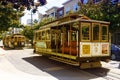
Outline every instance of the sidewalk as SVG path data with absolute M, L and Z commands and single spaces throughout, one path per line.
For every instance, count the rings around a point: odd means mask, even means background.
M 7 54 L 7 50 L 6 52 L 3 48 L 0 48 L 0 55 L 4 55 Z
M 109 64 L 105 63 L 107 62 L 102 62 L 103 67 L 106 68 L 110 69 L 109 73 L 112 73 L 110 72 L 115 73 L 120 75 L 120 69 L 118 69 L 114 67 Z M 119 63 L 119 65 L 120 65 L 120 64 Z
M 23 72 L 16 69 L 4 56 L 6 53 L 7 55 L 7 51 L 4 50 L 0 48 L 0 80 L 59 80 L 45 72 L 41 71 L 41 72 L 40 76 L 33 75 L 26 73 Z

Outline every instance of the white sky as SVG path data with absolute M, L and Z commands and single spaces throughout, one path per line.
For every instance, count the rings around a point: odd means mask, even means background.
M 62 4 L 67 1 L 69 0 L 46 0 L 47 2 L 47 4 L 43 6 L 38 7 L 38 12 L 42 14 L 45 14 L 45 11 L 55 6 L 58 7 L 62 7 L 63 5 Z M 21 22 L 22 24 L 26 24 L 27 19 L 31 19 L 31 17 L 30 13 L 31 15 L 30 11 L 25 11 L 25 15 L 21 18 Z M 36 14 L 34 14 L 33 17 L 33 19 L 38 19 L 38 15 Z M 34 0 L 35 3 L 37 0 Z

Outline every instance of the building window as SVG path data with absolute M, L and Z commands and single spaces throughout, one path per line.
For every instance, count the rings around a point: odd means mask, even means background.
M 51 17 L 55 17 L 54 14 L 54 12 L 50 14 Z
M 61 11 L 63 10 L 59 11 L 59 17 L 63 16 L 63 11 Z
M 73 11 L 77 11 L 78 9 L 78 5 L 77 2 L 74 6 L 73 4 Z
M 116 39 L 115 37 L 116 41 L 117 42 L 115 43 L 120 45 L 120 33 L 116 33 Z
M 95 0 L 95 2 L 98 2 L 102 0 L 100 0 Z
M 101 1 L 102 0 L 94 0 L 94 3 L 97 3 Z
M 65 11 L 67 15 L 70 11 L 70 8 L 68 6 Z

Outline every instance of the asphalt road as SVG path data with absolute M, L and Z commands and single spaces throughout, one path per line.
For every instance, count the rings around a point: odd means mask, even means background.
M 5 50 L 7 51 L 6 55 L 4 55 L 4 58 L 10 62 L 11 64 L 12 65 L 18 70 L 25 73 L 32 75 L 46 77 L 44 78 L 49 77 L 54 78 L 56 80 L 118 80 L 120 79 L 119 74 L 120 76 L 120 71 L 119 68 L 120 70 L 119 62 L 120 64 L 119 60 L 118 62 L 114 61 L 111 61 L 108 63 L 107 64 L 103 62 L 102 65 L 103 63 L 103 68 L 89 69 L 82 70 L 78 67 L 73 66 L 65 64 L 51 60 L 46 57 L 41 56 L 33 53 L 33 49 L 25 49 L 21 50 Z M 111 79 L 111 72 L 113 74 Z M 3 66 L 7 68 L 9 67 L 7 66 Z M 47 79 L 47 80 L 51 80 L 49 79 L 51 78 Z M 3 57 L 1 58 L 0 59 L 1 60 Z M 109 73 L 110 75 L 108 75 Z M 36 80 L 35 78 L 34 80 Z
M 45 74 L 41 74 L 41 73 L 45 73 L 50 74 L 48 75 L 57 78 L 55 79 L 62 80 L 107 80 L 105 79 L 100 76 L 98 76 L 92 73 L 92 75 L 90 72 L 83 70 L 82 70 L 78 67 L 73 66 L 69 65 L 54 61 L 42 56 L 35 54 L 33 54 L 33 50 L 31 49 L 25 49 L 23 50 L 7 50 L 8 53 L 5 56 L 5 57 L 17 70 L 33 75 L 42 76 L 46 77 L 46 75 Z

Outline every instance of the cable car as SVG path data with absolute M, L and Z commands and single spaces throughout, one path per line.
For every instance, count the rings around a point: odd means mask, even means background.
M 103 21 L 93 20 L 83 15 L 71 14 L 73 15 L 66 16 L 62 18 L 56 20 L 45 25 L 40 27 L 38 31 L 37 29 L 34 34 L 34 38 L 33 42 L 34 46 L 34 52 L 41 55 L 48 56 L 48 58 L 61 62 L 73 65 L 78 66 L 83 69 L 86 68 L 102 67 L 101 66 L 101 61 L 108 61 L 110 58 L 110 49 L 109 30 L 109 22 Z

